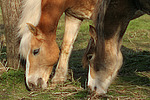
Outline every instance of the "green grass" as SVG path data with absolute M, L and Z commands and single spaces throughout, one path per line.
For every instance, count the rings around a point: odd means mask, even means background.
M 126 35 L 124 37 L 124 41 L 123 39 L 124 43 L 122 43 L 126 46 L 135 50 L 139 49 L 140 50 L 146 50 L 150 51 L 150 17 L 147 15 L 145 15 L 141 17 L 136 19 L 137 20 L 132 20 L 130 23 L 126 32 Z
M 119 99 L 145 99 L 150 100 L 150 16 L 146 15 L 145 15 L 141 17 L 130 22 L 130 23 L 127 30 L 125 36 L 124 34 L 123 45 L 122 50 L 124 58 L 124 63 L 118 75 L 115 80 L 111 85 L 108 90 L 107 94 L 103 96 L 96 96 L 88 90 L 87 85 L 86 87 L 87 81 L 87 69 L 83 69 L 82 66 L 81 62 L 83 54 L 88 42 L 89 38 L 89 24 L 92 24 L 92 22 L 87 20 L 85 20 L 81 26 L 78 36 L 74 44 L 74 48 L 69 62 L 69 70 L 68 79 L 66 83 L 62 85 L 58 85 L 54 90 L 50 86 L 48 90 L 41 91 L 33 91 L 31 92 L 26 90 L 24 82 L 24 71 L 20 70 L 16 71 L 12 70 L 9 70 L 8 73 L 4 73 L 0 78 L 0 99 L 4 99 L 14 100 L 21 99 L 25 100 L 36 99 L 44 99 L 42 100 L 51 99 L 77 100 L 79 99 L 83 100 L 92 99 L 90 100 L 96 99 L 100 99 L 105 100 L 110 99 L 114 100 Z M 60 47 L 63 39 L 64 27 L 64 16 L 62 16 L 60 21 L 59 24 L 57 32 L 57 43 L 58 43 Z M 2 52 L 6 52 L 5 50 Z

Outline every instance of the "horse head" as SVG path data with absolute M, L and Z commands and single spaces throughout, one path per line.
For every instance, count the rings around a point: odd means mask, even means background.
M 88 77 L 88 86 L 92 91 L 96 91 L 97 94 L 104 94 L 106 93 L 108 88 L 112 81 L 115 77 L 122 64 L 122 56 L 121 51 L 116 49 L 117 47 L 116 43 L 114 41 L 116 40 L 100 40 L 100 39 L 96 33 L 96 29 L 92 26 L 90 26 L 90 34 L 91 38 L 90 39 L 83 58 L 83 64 L 84 66 L 89 68 Z
M 55 40 L 55 36 L 49 36 L 45 34 L 43 34 L 41 30 L 37 27 L 33 26 L 33 25 L 28 23 L 27 25 L 29 30 L 31 34 L 31 38 L 29 44 L 29 48 L 26 59 L 26 83 L 29 88 L 30 89 L 34 89 L 41 88 L 45 89 L 47 86 L 49 77 L 52 71 L 53 67 L 53 66 L 57 61 L 59 57 L 59 49 L 57 44 Z M 26 42 L 28 41 L 27 39 Z

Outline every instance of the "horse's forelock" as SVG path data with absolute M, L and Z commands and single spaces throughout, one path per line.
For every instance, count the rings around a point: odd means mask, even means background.
M 96 7 L 95 11 L 96 9 L 97 13 L 96 15 L 97 15 L 95 22 L 96 30 L 97 38 L 96 49 L 97 51 L 96 50 L 97 54 L 98 54 L 102 56 L 103 56 L 103 55 L 105 51 L 105 40 L 104 33 L 105 35 L 104 30 L 104 19 L 106 12 L 111 0 L 100 0 L 98 1 L 99 5 Z
M 95 9 L 97 12 L 96 16 L 97 15 L 95 22 L 96 30 L 96 32 L 98 37 L 102 37 L 104 34 L 103 30 L 105 29 L 103 29 L 104 25 L 104 18 L 109 4 L 111 0 L 99 0 L 99 4 Z
M 22 11 L 18 25 L 18 36 L 21 37 L 20 48 L 20 55 L 22 55 L 25 59 L 27 56 L 27 54 L 30 48 L 30 45 L 29 44 L 31 40 L 31 34 L 28 28 L 26 23 L 30 23 L 34 25 L 35 26 L 37 26 L 40 20 L 41 14 L 41 4 L 42 0 L 22 0 Z
M 30 33 L 23 35 L 22 39 L 21 39 L 19 51 L 20 55 L 24 57 L 26 59 L 28 52 L 30 49 L 30 44 L 29 44 L 31 40 L 31 33 Z

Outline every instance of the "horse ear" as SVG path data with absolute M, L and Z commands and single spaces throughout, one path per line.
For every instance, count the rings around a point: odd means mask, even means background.
M 89 25 L 90 29 L 89 27 L 90 36 L 94 39 L 95 43 L 97 39 L 96 29 L 91 25 Z
M 29 23 L 27 23 L 27 25 L 31 33 L 35 36 L 39 35 L 37 34 L 37 30 L 35 26 Z

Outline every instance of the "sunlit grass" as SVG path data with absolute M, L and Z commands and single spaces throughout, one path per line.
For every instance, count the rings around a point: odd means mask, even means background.
M 128 47 L 133 49 L 135 50 L 139 49 L 137 50 L 146 50 L 150 51 L 150 19 L 149 15 L 145 15 L 141 17 L 131 21 L 129 25 L 125 35 L 124 34 L 123 45 L 128 46 Z

